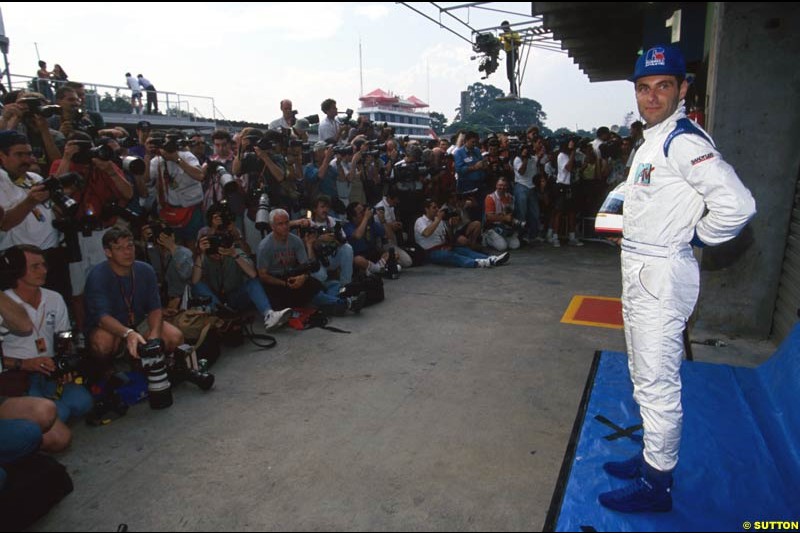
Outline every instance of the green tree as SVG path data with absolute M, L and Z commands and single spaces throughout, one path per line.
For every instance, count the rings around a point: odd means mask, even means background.
M 444 114 L 437 112 L 430 112 L 431 126 L 433 130 L 437 135 L 442 135 L 445 131 L 446 126 L 447 128 L 447 119 Z
M 460 117 L 446 129 L 449 134 L 462 129 L 471 129 L 477 131 L 482 135 L 503 130 L 515 132 L 522 131 L 533 125 L 537 126 L 546 134 L 543 124 L 546 117 L 539 102 L 528 98 L 512 99 L 498 99 L 504 95 L 502 90 L 490 85 L 476 83 L 467 88 L 470 95 L 470 113 Z
M 106 92 L 100 100 L 99 105 L 100 111 L 104 113 L 117 113 L 130 114 L 132 110 L 132 106 L 130 101 L 130 97 L 126 96 L 121 96 L 118 94 L 112 97 L 110 93 Z M 87 99 L 91 96 L 87 93 Z

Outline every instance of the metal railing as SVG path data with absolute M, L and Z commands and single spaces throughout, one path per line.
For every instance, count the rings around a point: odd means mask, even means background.
M 216 122 L 217 110 L 213 97 L 184 94 L 168 91 L 156 90 L 158 105 L 162 115 L 180 118 L 184 117 L 188 120 L 197 119 Z M 86 100 L 85 104 L 88 110 L 100 113 L 113 113 L 118 111 L 101 110 L 101 101 L 107 93 L 114 101 L 119 97 L 130 104 L 131 89 L 126 86 L 115 86 L 81 81 L 86 89 Z M 11 74 L 11 86 L 8 90 L 33 90 L 38 91 L 39 83 L 47 81 L 53 94 L 63 82 L 59 82 L 55 80 L 42 80 L 35 77 Z M 141 89 L 143 106 L 146 106 L 147 91 Z

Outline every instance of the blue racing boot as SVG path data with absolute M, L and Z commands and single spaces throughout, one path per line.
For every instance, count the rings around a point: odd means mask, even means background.
M 672 509 L 671 489 L 672 485 L 672 471 L 664 472 L 655 469 L 645 462 L 643 462 L 642 474 L 630 484 L 620 489 L 600 494 L 598 500 L 603 506 L 616 511 L 626 513 L 649 512 L 666 512 Z
M 614 477 L 622 479 L 633 479 L 641 475 L 644 462 L 642 452 L 639 452 L 638 454 L 631 458 L 624 461 L 617 461 L 607 462 L 602 465 L 605 472 Z

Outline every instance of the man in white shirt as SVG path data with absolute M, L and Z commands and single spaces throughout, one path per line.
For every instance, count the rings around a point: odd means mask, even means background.
M 557 161 L 558 170 L 555 193 L 553 201 L 550 225 L 547 235 L 547 239 L 555 248 L 560 246 L 558 234 L 562 215 L 566 215 L 569 235 L 569 246 L 583 246 L 582 242 L 575 237 L 576 217 L 573 199 L 572 174 L 575 168 L 576 149 L 575 140 L 569 140 L 568 143 L 562 144 Z
M 28 171 L 33 163 L 32 149 L 26 137 L 12 131 L 2 131 L 0 135 L 0 207 L 6 213 L 0 220 L 0 251 L 17 244 L 32 244 L 44 250 L 47 260 L 54 264 L 66 264 L 66 255 L 63 248 L 59 245 L 61 235 L 52 225 L 55 215 L 53 211 L 49 193 L 41 183 L 43 180 L 41 176 Z M 58 292 L 66 299 L 71 296 L 71 290 L 68 269 L 54 269 L 48 276 L 46 286 Z
M 131 114 L 142 114 L 142 109 L 141 88 L 138 79 L 133 77 L 131 73 L 127 71 L 126 75 L 126 82 L 128 86 L 132 91 L 131 96 L 132 111 Z
M 9 333 L 4 335 L 3 350 L 12 367 L 28 373 L 30 383 L 28 396 L 55 399 L 59 420 L 54 427 L 58 432 L 68 434 L 70 430 L 64 425 L 71 417 L 82 417 L 91 410 L 93 403 L 90 393 L 86 388 L 71 382 L 71 376 L 58 374 L 54 356 L 63 354 L 55 354 L 55 333 L 69 331 L 71 327 L 65 302 L 58 293 L 43 288 L 48 268 L 41 249 L 30 245 L 21 245 L 7 251 L 9 263 L 20 269 L 13 288 L 6 290 L 5 294 L 24 308 L 33 325 L 33 334 L 25 336 Z M 56 378 L 51 377 L 55 372 Z
M 440 210 L 434 200 L 425 200 L 424 215 L 418 218 L 415 224 L 415 242 L 425 250 L 428 258 L 434 264 L 453 266 L 464 268 L 488 268 L 505 264 L 511 256 L 507 252 L 494 256 L 488 256 L 462 246 L 453 246 L 448 242 L 446 224 L 443 220 L 447 214 L 444 210 Z
M 327 141 L 331 139 L 338 142 L 341 124 L 337 118 L 338 110 L 335 100 L 329 98 L 323 101 L 321 105 L 321 111 L 325 114 L 325 118 L 320 122 L 318 132 L 319 139 L 322 141 Z
M 289 130 L 294 127 L 296 120 L 295 116 L 296 112 L 292 108 L 292 101 L 288 99 L 285 99 L 280 101 L 280 108 L 282 113 L 282 117 L 272 121 L 269 127 L 270 130 L 278 130 L 285 129 Z

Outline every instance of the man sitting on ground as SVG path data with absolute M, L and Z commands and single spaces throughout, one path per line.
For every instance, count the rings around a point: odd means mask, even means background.
M 135 260 L 135 249 L 132 234 L 127 230 L 115 226 L 104 234 L 102 242 L 107 261 L 96 266 L 89 274 L 86 284 L 86 307 L 88 335 L 91 356 L 108 364 L 124 345 L 131 357 L 138 359 L 138 345 L 147 343 L 146 339 L 162 339 L 166 354 L 172 353 L 184 340 L 183 333 L 163 319 L 156 274 L 149 264 Z
M 449 214 L 444 210 L 440 210 L 435 201 L 428 198 L 425 202 L 425 214 L 417 219 L 415 226 L 415 240 L 427 253 L 428 258 L 432 263 L 467 268 L 488 268 L 505 264 L 511 256 L 508 252 L 493 256 L 488 256 L 461 246 L 453 246 L 448 238 L 446 227 L 447 223 L 442 221 Z

